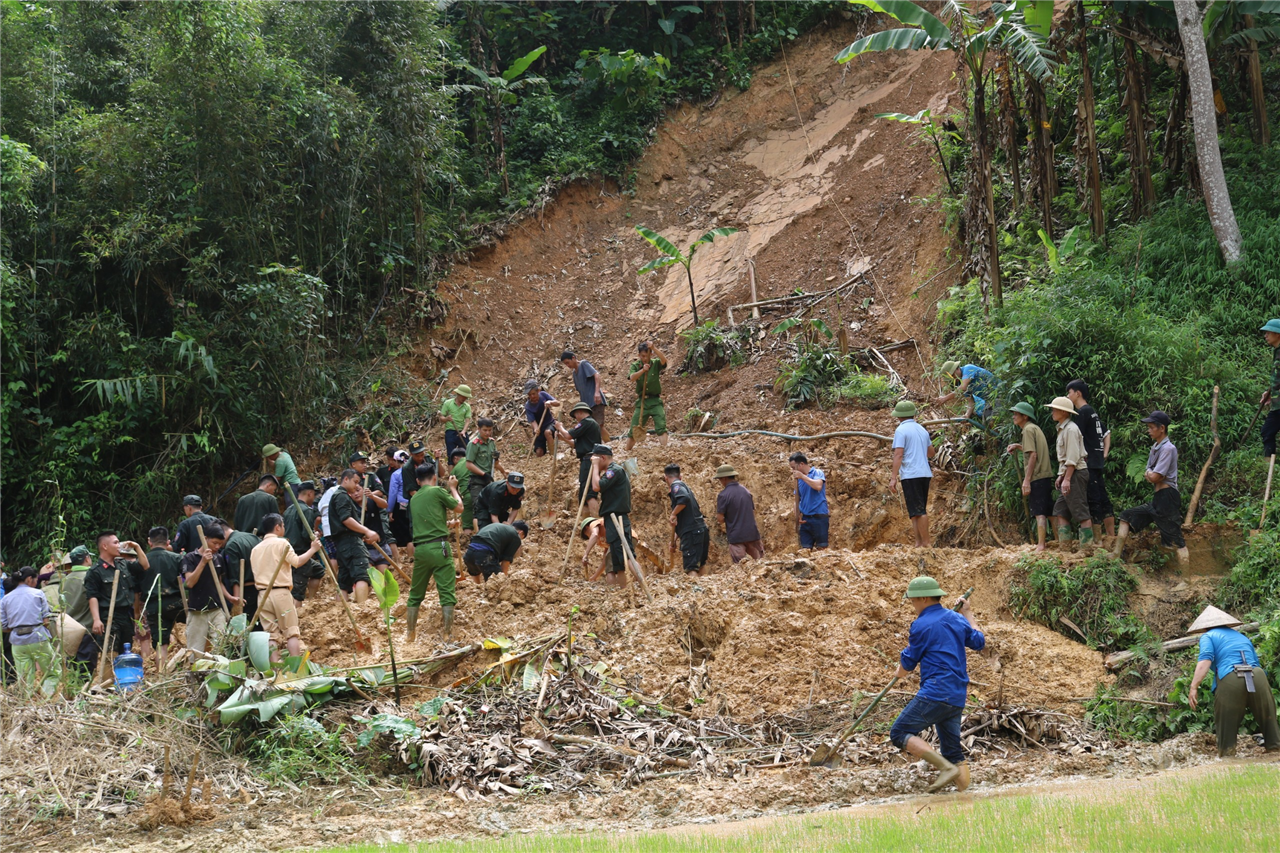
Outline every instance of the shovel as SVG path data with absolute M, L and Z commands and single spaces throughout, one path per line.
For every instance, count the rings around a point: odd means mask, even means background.
M 371 652 L 371 646 L 360 631 L 346 599 L 342 594 L 337 575 L 322 544 L 317 551 L 323 563 L 338 589 L 338 596 L 351 623 L 355 637 L 354 650 L 365 654 Z M 306 519 L 299 501 L 291 488 L 285 489 L 301 519 Z M 313 529 L 308 528 L 314 542 L 318 541 L 318 537 Z
M 557 451 L 558 435 L 553 431 L 551 453 L 553 459 L 545 506 L 541 514 L 540 523 L 543 529 L 550 529 L 554 526 L 557 513 L 552 502 L 558 460 Z
M 830 768 L 836 768 L 842 765 L 842 758 L 838 751 L 854 733 L 862 722 L 879 703 L 898 680 L 895 675 L 891 680 L 852 724 L 842 731 L 834 744 L 820 744 L 814 752 L 808 763 L 810 767 L 824 766 Z

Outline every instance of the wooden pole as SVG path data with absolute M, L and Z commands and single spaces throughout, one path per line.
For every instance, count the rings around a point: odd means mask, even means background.
M 236 614 L 243 613 L 244 605 L 244 596 L 243 594 L 245 582 L 245 573 L 244 558 L 239 559 L 239 577 L 240 603 L 236 605 Z
M 578 526 L 581 520 L 586 497 L 591 488 L 591 481 L 589 473 L 587 482 L 583 484 L 578 507 L 574 523 L 570 531 L 560 577 L 556 584 L 562 583 L 567 574 L 569 562 L 575 538 L 578 534 Z
M 1265 487 L 1262 511 L 1258 529 L 1261 530 L 1265 522 L 1275 466 L 1276 455 L 1272 454 L 1268 468 L 1268 474 Z
M 648 601 L 652 603 L 652 596 L 648 589 L 643 573 L 627 541 L 624 528 L 617 514 L 611 514 L 611 519 L 620 537 L 621 545 L 629 568 L 635 576 Z
M 326 552 L 322 544 L 317 551 L 326 569 L 333 580 L 338 591 L 339 598 L 350 621 L 356 637 L 355 650 L 367 652 L 372 649 L 358 627 L 346 598 L 343 596 L 336 572 L 327 556 Z M 288 493 L 301 519 L 305 518 L 301 505 L 292 489 L 288 489 Z M 308 530 L 314 542 L 318 542 L 319 538 L 314 529 L 309 527 Z
M 227 603 L 222 587 L 221 578 L 218 576 L 212 555 L 209 562 L 209 569 L 213 574 L 213 580 L 220 604 L 225 616 L 229 620 L 231 616 L 230 609 Z M 202 548 L 208 547 L 204 531 L 202 526 L 197 526 L 197 530 L 201 541 Z M 249 625 L 254 624 L 250 621 Z
M 112 596 L 108 612 L 108 619 L 104 633 L 104 644 L 100 658 L 97 675 L 94 682 L 99 682 L 103 679 L 106 660 L 111 651 L 112 630 L 116 605 L 116 596 L 120 575 L 120 571 L 117 567 L 114 571 L 112 587 Z
M 1192 524 L 1194 517 L 1210 467 L 1216 459 L 1221 451 L 1222 444 L 1218 433 L 1217 422 L 1219 395 L 1219 385 L 1214 385 L 1211 413 L 1211 433 L 1213 437 L 1213 444 L 1210 454 L 1201 471 L 1183 522 L 1184 526 Z
M 1198 645 L 1201 634 L 1196 634 L 1179 638 L 1162 643 L 1162 650 L 1168 652 L 1192 647 Z M 1104 664 L 1107 669 L 1113 670 L 1136 657 L 1135 653 L 1130 651 L 1124 651 L 1111 654 L 1104 659 Z M 1256 633 L 1259 629 L 1259 623 L 1254 622 L 1239 626 L 1234 629 L 1242 634 Z

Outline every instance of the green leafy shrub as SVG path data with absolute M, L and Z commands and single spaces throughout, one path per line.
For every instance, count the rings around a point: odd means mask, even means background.
M 249 755 L 267 780 L 273 782 L 285 781 L 298 784 L 316 781 L 328 784 L 341 779 L 364 781 L 364 775 L 351 752 L 342 742 L 342 726 L 330 732 L 317 721 L 303 714 L 282 717 L 249 740 Z
M 1256 611 L 1276 609 L 1280 604 L 1280 534 L 1273 530 L 1267 530 L 1248 538 L 1233 554 L 1234 563 L 1230 572 L 1220 585 L 1217 592 L 1218 603 L 1239 618 Z
M 718 370 L 727 366 L 737 366 L 746 362 L 755 328 L 746 324 L 733 329 L 722 327 L 718 319 L 713 319 L 678 333 L 685 346 L 685 358 L 681 370 L 690 373 L 700 373 Z
M 1150 644 L 1156 639 L 1148 627 L 1129 612 L 1127 597 L 1137 589 L 1137 579 L 1130 574 L 1123 562 L 1109 556 L 1096 556 L 1067 569 L 1058 557 L 1024 555 L 1014 567 L 1021 577 L 1010 589 L 1010 608 L 1021 615 L 1025 615 L 1072 639 L 1079 640 L 1080 636 L 1062 621 L 1065 616 L 1083 632 L 1089 647 L 1106 651 Z
M 884 408 L 893 404 L 900 397 L 899 390 L 894 388 L 887 377 L 879 374 L 864 373 L 854 366 L 841 384 L 834 389 L 833 398 L 839 401 L 852 401 L 866 408 Z

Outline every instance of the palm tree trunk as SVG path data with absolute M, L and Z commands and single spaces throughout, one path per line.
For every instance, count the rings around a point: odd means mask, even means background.
M 1125 77 L 1125 99 L 1127 106 L 1128 143 L 1133 191 L 1133 213 L 1135 219 L 1146 213 L 1154 202 L 1155 196 L 1149 156 L 1145 113 L 1143 107 L 1145 100 L 1145 89 L 1139 59 L 1132 39 L 1124 38 Z
M 987 273 L 989 277 L 992 306 L 997 313 L 1003 310 L 1002 285 L 998 253 L 998 234 L 991 169 L 989 137 L 987 125 L 985 94 L 985 80 L 980 67 L 973 74 L 974 88 L 972 142 L 976 172 L 982 203 L 983 236 L 988 253 Z
M 1095 237 L 1100 238 L 1105 235 L 1105 217 L 1101 196 L 1101 182 L 1095 122 L 1095 99 L 1087 45 L 1087 24 L 1083 0 L 1077 0 L 1078 17 L 1077 46 L 1081 61 L 1082 77 L 1078 108 L 1077 150 L 1084 161 L 1082 166 L 1085 192 L 1089 209 L 1092 230 Z
M 1018 106 L 1013 87 L 1013 72 L 1007 57 L 1001 57 L 997 69 L 997 84 L 1000 107 L 999 114 L 999 137 L 1009 169 L 1013 192 L 1013 200 L 1015 208 L 1021 208 L 1023 202 L 1018 145 L 1019 135 L 1017 131 Z
M 1173 0 L 1182 39 L 1188 79 L 1198 167 L 1208 214 L 1225 261 L 1229 266 L 1237 264 L 1242 256 L 1241 237 L 1225 180 L 1218 140 L 1213 89 L 1202 25 L 1202 14 L 1195 0 Z
M 1253 111 L 1253 135 L 1255 143 L 1263 147 L 1269 146 L 1271 142 L 1257 41 L 1248 40 L 1247 63 L 1250 89 Z M 1243 22 L 1246 29 L 1253 28 L 1255 24 L 1253 15 L 1243 15 Z

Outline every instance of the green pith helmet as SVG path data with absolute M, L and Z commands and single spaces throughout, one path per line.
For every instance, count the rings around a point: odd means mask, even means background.
M 917 414 L 917 408 L 914 402 L 907 400 L 901 400 L 895 406 L 893 412 L 893 417 L 901 419 L 910 418 L 914 418 Z
M 1035 412 L 1030 403 L 1023 401 L 1011 407 L 1010 411 L 1022 414 L 1027 417 L 1034 419 Z
M 920 598 L 941 597 L 945 594 L 935 579 L 928 576 L 918 576 L 910 582 L 903 598 Z
M 1267 332 L 1280 333 L 1280 318 L 1276 318 L 1268 321 L 1261 327 L 1260 331 Z
M 945 376 L 951 376 L 957 369 L 961 367 L 961 363 L 956 360 L 951 360 L 944 362 L 940 370 L 941 374 Z

